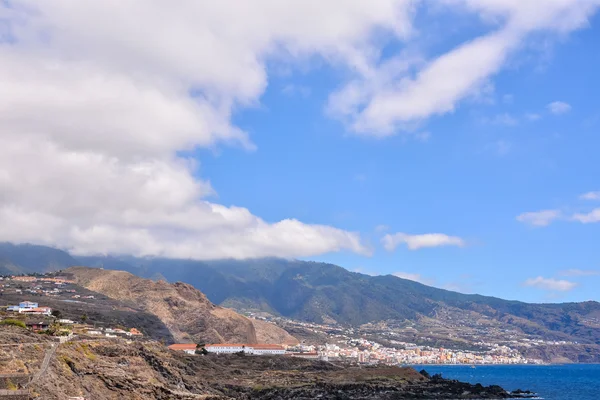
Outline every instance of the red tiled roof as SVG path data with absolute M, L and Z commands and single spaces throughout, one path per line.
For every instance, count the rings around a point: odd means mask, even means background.
M 234 343 L 232 344 L 226 343 L 222 344 L 206 344 L 205 348 L 206 347 L 251 347 L 254 345 L 246 344 L 242 344 Z
M 173 344 L 167 347 L 170 349 L 173 350 L 195 350 L 196 348 L 196 344 L 192 344 Z

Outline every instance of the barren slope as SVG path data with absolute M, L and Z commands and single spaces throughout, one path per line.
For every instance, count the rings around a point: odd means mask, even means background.
M 147 312 L 156 315 L 168 328 L 176 342 L 212 343 L 234 342 L 257 343 L 257 331 L 251 320 L 231 310 L 213 305 L 205 295 L 190 285 L 179 282 L 172 284 L 162 281 L 154 281 L 137 277 L 127 272 L 83 267 L 73 267 L 64 271 L 80 285 L 114 299 L 126 302 L 131 302 Z M 271 339 L 287 338 L 288 333 L 270 323 L 268 326 L 259 327 L 259 337 L 269 343 L 275 343 Z M 262 333 L 265 329 L 269 333 Z

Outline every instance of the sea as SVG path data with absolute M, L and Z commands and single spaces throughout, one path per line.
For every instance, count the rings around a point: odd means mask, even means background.
M 485 386 L 493 384 L 497 384 L 508 390 L 522 389 L 536 392 L 541 399 L 552 400 L 600 400 L 600 364 L 571 364 L 567 365 L 478 365 L 474 368 L 467 365 L 427 365 L 413 366 L 419 371 L 424 369 L 431 374 L 441 373 L 444 378 L 455 379 L 475 384 L 480 383 Z

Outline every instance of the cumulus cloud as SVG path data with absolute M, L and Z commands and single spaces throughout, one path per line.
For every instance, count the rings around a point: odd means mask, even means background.
M 492 27 L 488 33 L 465 42 L 447 52 L 430 59 L 418 57 L 411 53 L 402 54 L 383 61 L 366 64 L 366 68 L 357 68 L 357 76 L 330 97 L 329 108 L 330 113 L 346 122 L 350 128 L 360 134 L 383 137 L 394 134 L 403 129 L 411 129 L 414 124 L 432 116 L 453 112 L 465 98 L 476 96 L 489 85 L 490 79 L 503 68 L 508 58 L 522 48 L 523 44 L 531 34 L 556 33 L 564 34 L 587 25 L 589 17 L 594 14 L 600 4 L 598 0 L 589 1 L 565 0 L 546 2 L 542 10 L 537 1 L 505 0 L 446 0 L 440 3 L 459 10 L 474 13 Z M 564 105 L 557 105 L 557 109 L 564 110 Z
M 525 118 L 530 121 L 536 121 L 540 119 L 542 117 L 539 114 L 535 113 L 527 113 L 526 115 L 525 113 Z
M 318 224 L 306 224 L 292 218 L 279 221 L 266 221 L 242 207 L 220 205 L 208 200 L 217 190 L 206 180 L 198 179 L 202 166 L 181 155 L 200 147 L 231 145 L 251 152 L 255 147 L 249 135 L 230 121 L 234 110 L 257 105 L 268 84 L 268 65 L 279 63 L 290 67 L 316 59 L 354 74 L 331 98 L 328 107 L 332 114 L 349 121 L 354 130 L 379 135 L 391 134 L 398 123 L 408 123 L 453 110 L 460 100 L 480 90 L 528 34 L 544 30 L 565 33 L 583 26 L 599 2 L 551 1 L 541 10 L 535 1 L 446 1 L 453 9 L 478 13 L 486 20 L 502 21 L 499 28 L 431 60 L 404 54 L 382 59 L 382 50 L 389 42 L 406 42 L 415 31 L 412 22 L 418 2 L 410 0 L 384 0 L 371 3 L 360 0 L 330 1 L 306 0 L 241 2 L 230 0 L 212 2 L 180 1 L 177 6 L 154 0 L 84 2 L 71 0 L 0 2 L 0 221 L 0 240 L 23 241 L 57 245 L 81 253 L 113 252 L 198 258 L 280 256 L 308 256 L 332 251 L 347 250 L 367 255 L 369 251 L 356 233 Z
M 540 288 L 541 289 L 553 291 L 569 291 L 573 289 L 579 285 L 577 283 L 566 280 L 559 280 L 551 278 L 545 278 L 541 276 L 537 276 L 539 277 L 527 279 L 524 283 L 523 282 L 524 286 Z
M 534 226 L 542 227 L 547 226 L 553 221 L 561 216 L 561 212 L 558 210 L 540 210 L 542 211 L 530 212 L 526 212 L 521 214 L 516 217 L 517 221 Z
M 420 274 L 416 273 L 400 272 L 395 272 L 391 274 L 399 278 L 410 280 L 421 283 L 427 285 L 433 285 L 435 281 L 431 279 L 424 277 Z
M 594 209 L 588 213 L 579 213 L 575 214 L 572 216 L 572 220 L 586 224 L 589 223 L 595 223 L 600 222 L 600 208 L 595 208 L 597 209 Z
M 585 200 L 600 200 L 600 191 L 591 191 L 593 192 L 588 192 L 581 195 L 580 198 L 580 199 Z
M 399 39 L 411 33 L 410 1 L 382 1 L 374 5 L 359 1 L 343 2 L 295 1 L 283 3 L 266 0 L 249 3 L 229 1 L 209 2 L 181 1 L 177 7 L 158 1 L 129 1 L 80 2 L 68 0 L 44 2 L 26 0 L 0 4 L 0 87 L 0 221 L 0 240 L 21 241 L 58 245 L 79 253 L 109 252 L 199 258 L 281 256 L 306 256 L 341 250 L 369 254 L 358 234 L 318 224 L 305 224 L 294 219 L 267 222 L 242 207 L 219 205 L 206 199 L 216 191 L 208 181 L 198 180 L 201 165 L 180 155 L 191 149 L 228 144 L 251 150 L 255 148 L 248 134 L 231 123 L 232 109 L 256 104 L 267 85 L 267 62 L 293 63 L 316 56 L 334 64 L 356 68 L 366 64 L 377 48 L 373 33 L 384 31 Z
M 556 115 L 558 115 L 566 113 L 570 111 L 571 107 L 568 103 L 560 101 L 556 101 L 547 105 L 548 110 L 552 113 Z
M 395 250 L 398 245 L 405 244 L 409 250 L 417 250 L 421 248 L 448 246 L 456 246 L 461 247 L 465 245 L 465 241 L 459 237 L 438 233 L 434 233 L 411 235 L 404 233 L 397 233 L 393 234 L 387 234 L 382 238 L 382 242 L 386 250 L 391 251 Z
M 562 271 L 559 273 L 561 276 L 572 277 L 577 277 L 594 276 L 598 276 L 600 275 L 600 271 L 596 270 L 589 270 L 573 269 L 569 269 L 567 270 Z

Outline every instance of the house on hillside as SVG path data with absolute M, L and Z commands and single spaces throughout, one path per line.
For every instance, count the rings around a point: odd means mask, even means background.
M 23 310 L 31 309 L 40 307 L 39 306 L 38 303 L 34 302 L 24 301 L 19 303 L 19 307 Z
M 193 344 L 173 344 L 167 347 L 170 349 L 176 351 L 180 351 L 184 352 L 188 354 L 195 354 L 196 349 L 198 345 L 191 343 Z
M 25 314 L 38 315 L 43 315 L 50 316 L 53 310 L 49 307 L 37 307 L 35 308 L 27 309 L 20 311 Z
M 43 331 L 48 329 L 50 325 L 48 321 L 32 320 L 26 322 L 26 327 L 31 330 L 35 332 Z
M 131 328 L 127 334 L 129 335 L 127 336 L 139 336 L 139 337 L 143 336 L 142 332 L 135 328 Z
M 19 305 L 12 305 L 7 307 L 7 311 L 11 311 L 20 313 L 36 309 L 39 307 L 38 303 L 34 302 L 24 301 L 19 303 Z

